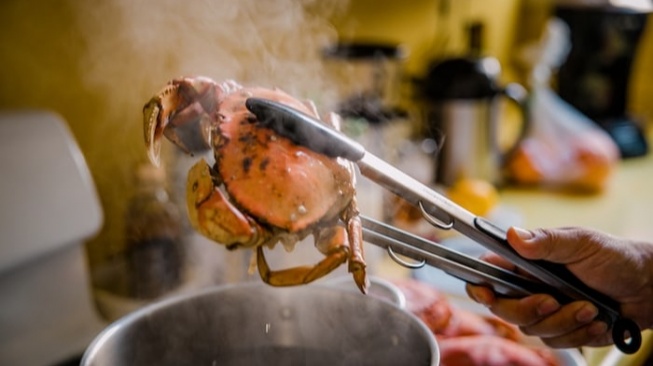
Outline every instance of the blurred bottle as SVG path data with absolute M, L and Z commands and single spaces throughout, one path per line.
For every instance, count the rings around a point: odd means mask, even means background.
M 136 190 L 128 200 L 124 220 L 124 240 L 116 251 L 110 255 L 102 265 L 93 266 L 94 281 L 93 294 L 98 313 L 106 320 L 113 321 L 156 300 L 182 292 L 187 288 L 190 274 L 187 267 L 189 233 L 186 222 L 179 207 L 171 198 L 167 189 L 165 170 L 147 164 L 139 166 L 135 171 L 134 182 Z
M 184 256 L 184 230 L 181 213 L 177 205 L 171 201 L 165 185 L 165 172 L 161 169 L 148 164 L 139 167 L 136 174 L 137 191 L 129 202 L 125 219 L 126 224 L 125 231 L 126 246 L 123 253 L 125 258 L 127 278 L 126 296 L 141 299 L 152 299 L 163 295 L 179 286 L 183 280 Z
M 370 153 L 392 163 L 396 162 L 397 149 L 409 136 L 411 127 L 407 112 L 401 104 L 401 92 L 403 76 L 403 65 L 406 55 L 405 47 L 397 44 L 360 41 L 340 41 L 323 51 L 327 62 L 330 78 L 336 82 L 340 99 L 337 104 L 336 111 L 342 118 L 342 131 L 348 136 L 363 145 Z M 387 191 L 357 171 L 356 182 L 356 195 L 358 206 L 362 214 L 380 220 L 384 218 L 388 196 Z M 369 274 L 377 274 L 381 258 L 385 256 L 385 251 L 378 247 L 366 246 L 365 251 Z
M 466 178 L 486 180 L 494 184 L 502 184 L 501 170 L 503 162 L 524 137 L 528 127 L 527 94 L 524 88 L 519 84 L 511 83 L 505 86 L 500 85 L 501 65 L 497 59 L 483 54 L 483 23 L 473 21 L 468 28 L 468 49 L 466 54 L 434 61 L 423 78 L 417 81 L 418 98 L 422 109 L 421 133 L 424 137 L 432 139 L 438 144 L 439 148 L 435 161 L 434 179 L 437 184 L 450 186 L 460 179 Z M 522 120 L 517 138 L 507 147 L 500 146 L 500 136 L 503 131 L 501 102 L 503 98 L 515 104 L 521 112 Z

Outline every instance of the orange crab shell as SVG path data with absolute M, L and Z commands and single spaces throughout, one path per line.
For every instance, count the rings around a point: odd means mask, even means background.
M 332 159 L 295 144 L 288 139 L 280 136 L 270 129 L 261 127 L 253 114 L 246 109 L 245 100 L 252 96 L 278 101 L 316 117 L 315 113 L 291 96 L 281 91 L 261 88 L 244 88 L 225 95 L 219 106 L 218 116 L 220 123 L 212 139 L 216 158 L 216 167 L 232 200 L 244 211 L 258 220 L 290 232 L 296 232 L 309 228 L 314 224 L 337 220 L 339 215 L 350 202 L 355 193 L 353 167 L 351 163 L 341 159 Z

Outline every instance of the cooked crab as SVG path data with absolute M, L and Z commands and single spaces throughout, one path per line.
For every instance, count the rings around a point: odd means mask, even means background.
M 242 248 L 255 248 L 257 266 L 262 280 L 276 287 L 309 283 L 327 274 L 346 262 L 358 287 L 364 294 L 367 290 L 366 266 L 363 255 L 362 232 L 355 196 L 355 177 L 352 163 L 342 159 L 333 159 L 297 145 L 259 124 L 256 116 L 246 109 L 245 100 L 249 97 L 267 98 L 282 103 L 319 118 L 313 103 L 303 103 L 280 90 L 257 87 L 245 88 L 232 81 L 217 83 L 206 77 L 174 79 L 144 106 L 145 140 L 151 162 L 159 164 L 161 134 L 190 154 L 213 148 L 215 163 L 211 166 L 202 158 L 188 172 L 186 195 L 189 218 L 194 228 L 206 237 L 231 249 Z M 273 247 L 279 242 L 290 249 L 295 243 L 312 234 L 316 247 L 325 257 L 316 264 L 280 270 L 271 270 L 264 255 L 264 247 Z M 339 128 L 339 120 L 334 113 L 325 122 L 335 128 Z

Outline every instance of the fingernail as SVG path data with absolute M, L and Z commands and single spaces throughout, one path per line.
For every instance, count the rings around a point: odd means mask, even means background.
M 581 309 L 576 312 L 575 316 L 576 320 L 582 323 L 588 323 L 593 320 L 598 315 L 598 311 L 594 306 L 590 305 L 586 305 L 582 307 L 581 308 Z
M 556 311 L 560 308 L 560 306 L 558 302 L 551 298 L 547 298 L 538 304 L 537 309 L 538 314 L 542 316 L 550 314 Z
M 533 238 L 533 233 L 530 231 L 516 227 L 514 227 L 515 232 L 519 238 L 523 240 L 527 240 Z
M 589 335 L 596 336 L 606 333 L 608 329 L 606 322 L 598 321 L 593 323 L 588 327 L 587 331 Z

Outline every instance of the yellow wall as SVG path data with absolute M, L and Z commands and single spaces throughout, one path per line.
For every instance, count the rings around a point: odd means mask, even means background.
M 102 99 L 102 95 L 84 83 L 80 57 L 84 52 L 86 40 L 76 27 L 76 14 L 66 1 L 53 1 L 29 2 L 8 0 L 0 3 L 0 33 L 2 37 L 0 44 L 0 81 L 0 108 L 7 109 L 38 108 L 50 109 L 59 113 L 67 120 L 84 153 L 100 191 L 108 222 L 112 222 L 111 215 L 122 208 L 119 200 L 115 199 L 125 187 L 125 180 L 112 168 L 118 161 L 109 157 L 113 154 L 124 155 L 123 149 L 129 149 L 132 144 L 126 141 L 135 141 L 135 131 L 130 124 L 107 123 L 106 106 Z M 107 229 L 111 226 L 105 226 L 102 235 L 107 238 L 107 243 L 115 242 Z M 109 175 L 115 176 L 115 187 L 111 181 Z M 119 140 L 121 147 L 114 144 Z
M 653 15 L 649 15 L 646 29 L 641 40 L 637 58 L 633 66 L 633 76 L 631 80 L 631 84 L 629 106 L 633 114 L 646 122 L 649 127 L 653 125 Z
M 60 113 L 68 123 L 77 139 L 89 165 L 100 194 L 105 214 L 106 223 L 100 235 L 101 241 L 107 252 L 118 250 L 113 247 L 121 242 L 119 217 L 125 206 L 125 197 L 130 190 L 131 170 L 121 168 L 122 163 L 132 167 L 141 149 L 140 128 L 137 123 L 144 96 L 134 100 L 125 100 L 120 110 L 112 110 L 106 98 L 106 92 L 92 85 L 86 78 L 87 69 L 94 67 L 83 59 L 89 41 L 79 27 L 77 10 L 72 7 L 70 2 L 63 0 L 29 2 L 8 0 L 0 3 L 0 33 L 3 39 L 0 45 L 0 81 L 0 108 L 6 109 L 39 108 L 49 109 Z M 128 63 L 128 60 L 116 60 L 107 54 L 105 59 L 98 62 Z M 118 93 L 133 86 L 115 84 L 113 92 Z
M 498 58 L 504 63 L 509 62 L 514 30 L 517 23 L 516 15 L 520 4 L 519 0 L 496 0 L 492 1 L 474 0 L 449 1 L 449 7 L 443 7 L 438 0 L 415 0 L 407 3 L 389 0 L 353 0 L 347 13 L 333 19 L 341 37 L 347 39 L 381 41 L 404 44 L 410 53 L 406 64 L 407 72 L 412 75 L 421 73 L 431 59 L 448 55 L 465 53 L 466 42 L 465 26 L 467 22 L 480 20 L 485 24 L 484 51 Z

